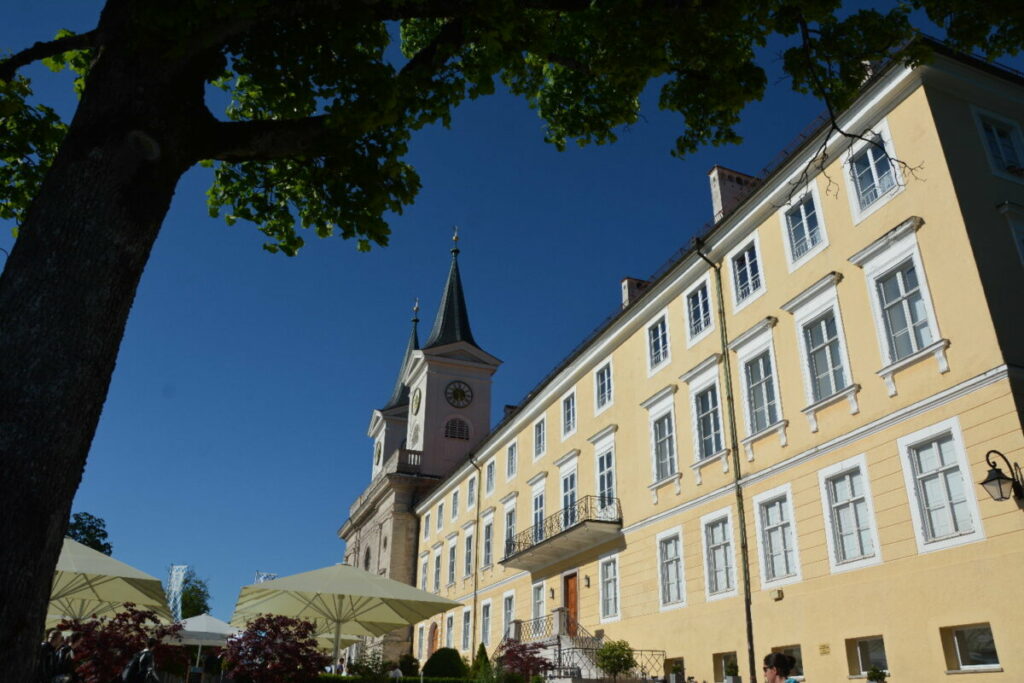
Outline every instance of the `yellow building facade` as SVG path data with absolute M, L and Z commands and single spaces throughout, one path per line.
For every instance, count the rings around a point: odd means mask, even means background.
M 1014 500 L 995 502 L 978 483 L 987 475 L 986 453 L 997 449 L 1013 462 L 1024 458 L 1020 402 L 1024 351 L 1019 299 L 1024 283 L 1024 79 L 942 50 L 931 64 L 910 69 L 893 65 L 875 76 L 837 123 L 854 138 L 820 130 L 763 181 L 716 167 L 711 181 L 723 218 L 653 283 L 624 283 L 624 308 L 498 425 L 414 507 L 418 521 L 415 583 L 464 605 L 413 627 L 412 649 L 422 662 L 435 647 L 451 646 L 471 658 L 481 641 L 492 653 L 505 636 L 529 640 L 563 637 L 562 649 L 592 650 L 602 639 L 624 639 L 644 654 L 642 674 L 659 677 L 674 669 L 702 681 L 721 681 L 731 660 L 746 680 L 759 679 L 761 658 L 771 650 L 793 653 L 809 682 L 863 678 L 872 665 L 889 670 L 893 683 L 931 682 L 970 672 L 983 681 L 1024 681 L 1024 625 L 1016 615 L 1024 597 L 1024 511 Z M 588 677 L 586 666 L 577 661 L 559 675 Z

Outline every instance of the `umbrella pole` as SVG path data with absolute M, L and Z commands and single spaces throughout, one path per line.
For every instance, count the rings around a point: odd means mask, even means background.
M 197 651 L 196 666 L 199 667 L 200 665 L 200 659 L 202 647 L 202 644 L 200 644 Z
M 335 624 L 334 642 L 333 653 L 332 668 L 335 669 L 335 673 L 339 673 L 336 671 L 339 654 L 340 635 L 341 627 L 341 622 L 339 619 Z

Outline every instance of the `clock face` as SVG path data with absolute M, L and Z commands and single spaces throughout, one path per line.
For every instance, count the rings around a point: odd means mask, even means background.
M 421 401 L 421 391 L 418 387 L 414 392 L 412 396 L 412 400 L 411 407 L 413 415 L 418 415 Z
M 447 385 L 445 392 L 446 400 L 454 407 L 459 408 L 463 408 L 467 406 L 472 402 L 473 394 L 471 387 L 463 381 L 453 381 Z

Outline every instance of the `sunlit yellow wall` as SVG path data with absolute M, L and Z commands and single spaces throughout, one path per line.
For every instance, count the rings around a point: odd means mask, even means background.
M 736 312 L 730 263 L 721 268 L 730 341 L 770 315 L 778 320 L 772 329 L 776 387 L 787 427 L 785 447 L 776 432 L 752 443 L 753 460 L 740 453 L 750 564 L 755 649 L 758 660 L 773 647 L 800 644 L 808 681 L 844 680 L 849 674 L 850 638 L 883 635 L 893 682 L 941 681 L 948 665 L 939 629 L 977 623 L 991 625 L 1003 671 L 978 673 L 978 680 L 1024 681 L 1024 623 L 1016 616 L 1024 597 L 1019 568 L 1024 560 L 1024 513 L 1011 502 L 995 503 L 975 484 L 986 476 L 985 451 L 995 447 L 1018 461 L 1024 453 L 1020 417 L 1012 396 L 1019 378 L 1024 330 L 1020 324 L 1021 264 L 995 205 L 1008 199 L 1024 204 L 1024 184 L 992 179 L 970 111 L 971 98 L 952 94 L 965 66 L 941 63 L 906 78 L 864 125 L 887 123 L 897 158 L 903 161 L 901 190 L 860 223 L 852 217 L 843 149 L 831 149 L 826 172 L 814 175 L 828 247 L 790 273 L 777 197 L 708 241 L 712 259 L 722 263 L 727 251 L 756 230 L 766 293 Z M 420 539 L 419 553 L 429 553 L 429 588 L 433 586 L 433 548 L 442 543 L 442 594 L 474 608 L 471 650 L 480 642 L 480 603 L 491 600 L 490 652 L 500 642 L 503 594 L 515 591 L 515 618 L 530 619 L 531 584 L 544 580 L 545 612 L 562 605 L 562 575 L 579 572 L 579 619 L 585 629 L 685 660 L 687 675 L 711 681 L 713 653 L 738 652 L 742 673 L 747 676 L 743 594 L 708 602 L 700 517 L 725 507 L 733 510 L 733 550 L 739 564 L 739 525 L 732 457 L 694 470 L 692 394 L 680 377 L 721 348 L 717 318 L 714 332 L 688 348 L 684 292 L 710 270 L 693 255 L 637 305 L 648 312 L 642 317 L 626 315 L 575 361 L 520 412 L 521 418 L 483 445 L 475 466 L 466 465 L 420 506 L 421 520 L 430 513 L 430 529 Z M 622 505 L 623 538 L 532 573 L 501 566 L 505 498 L 516 491 L 517 532 L 531 526 L 531 478 L 545 470 L 546 515 L 561 508 L 557 459 L 578 449 L 578 497 L 596 493 L 595 449 L 587 437 L 615 424 L 616 491 Z M 924 219 L 915 236 L 940 336 L 948 341 L 946 373 L 931 356 L 895 373 L 895 396 L 876 373 L 883 367 L 868 281 L 850 257 L 911 217 Z M 897 439 L 955 417 L 970 466 L 966 484 L 980 511 L 982 540 L 940 551 L 919 552 Z M 808 405 L 797 323 L 782 305 L 832 271 L 843 275 L 836 288 L 858 411 L 844 399 L 820 410 L 816 433 L 800 410 Z M 819 470 L 861 454 L 865 456 L 882 562 L 874 566 L 833 574 L 827 556 Z M 752 497 L 789 482 L 801 578 L 781 588 L 781 599 L 762 587 Z M 672 385 L 679 481 L 652 490 L 651 440 L 644 400 Z M 676 527 L 681 529 L 686 592 L 684 607 L 661 610 L 657 569 L 657 534 Z M 599 558 L 618 552 L 620 616 L 603 624 L 599 611 Z M 652 375 L 648 372 L 646 327 L 664 310 L 668 315 L 671 362 Z M 465 525 L 476 533 L 476 567 L 481 562 L 482 514 L 493 513 L 493 565 L 463 576 Z M 1003 89 L 986 88 L 985 106 L 1019 118 L 1022 87 L 995 80 Z M 614 404 L 595 416 L 593 371 L 610 358 L 613 365 Z M 729 352 L 739 440 L 747 436 L 741 369 L 736 354 Z M 575 386 L 578 428 L 568 438 L 561 438 L 561 398 Z M 548 427 L 546 453 L 534 462 L 533 425 L 542 414 Z M 457 579 L 447 586 L 447 538 L 457 533 Z M 730 447 L 723 366 L 718 366 L 725 446 Z M 514 441 L 518 448 L 518 473 L 506 479 L 506 450 Z M 478 477 L 476 505 L 467 509 L 467 480 Z M 496 462 L 494 492 L 485 491 L 487 462 Z M 455 610 L 455 647 L 462 647 L 462 609 Z M 459 489 L 459 517 L 451 519 L 452 491 Z M 438 502 L 445 504 L 443 529 L 437 530 Z

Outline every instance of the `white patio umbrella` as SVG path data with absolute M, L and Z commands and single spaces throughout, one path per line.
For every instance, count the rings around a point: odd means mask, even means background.
M 94 615 L 101 616 L 115 612 L 126 602 L 132 602 L 144 609 L 153 610 L 162 621 L 168 622 L 172 620 L 163 588 L 159 580 L 133 567 L 79 543 L 69 538 L 65 538 L 53 579 L 47 620 L 66 618 L 84 619 Z
M 272 614 L 315 620 L 318 626 L 327 626 L 333 634 L 333 661 L 337 660 L 343 634 L 377 636 L 417 622 L 462 604 L 402 583 L 343 564 L 338 564 L 320 569 L 243 587 L 240 592 L 231 624 L 239 626 L 260 614 Z
M 198 667 L 203 646 L 223 647 L 230 638 L 238 634 L 241 630 L 208 614 L 203 614 L 182 620 L 183 630 L 179 633 L 180 641 L 175 640 L 174 644 L 198 646 L 196 665 Z

